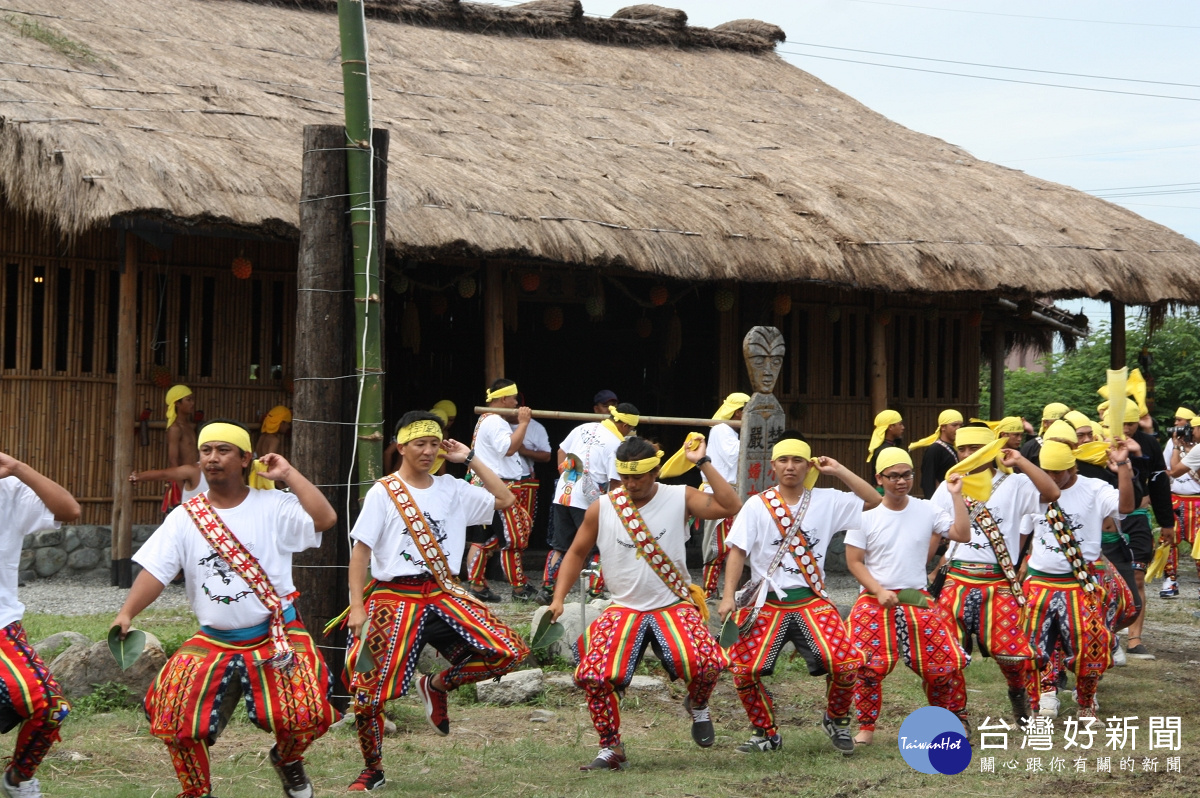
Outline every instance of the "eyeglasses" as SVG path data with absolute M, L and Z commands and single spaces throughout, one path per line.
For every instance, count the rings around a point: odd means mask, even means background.
M 899 474 L 894 473 L 892 474 L 880 474 L 886 479 L 893 482 L 908 481 L 914 480 L 915 472 L 911 471 L 907 471 Z

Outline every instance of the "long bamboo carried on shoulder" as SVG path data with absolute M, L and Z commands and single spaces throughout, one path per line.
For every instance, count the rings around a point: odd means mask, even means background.
M 641 415 L 640 424 L 654 424 L 674 426 L 715 426 L 721 424 L 726 424 L 734 428 L 740 428 L 741 421 L 701 418 L 693 418 Z M 610 418 L 610 416 L 593 413 L 545 410 L 535 410 L 531 412 L 532 418 L 543 419 L 588 422 L 597 422 Z M 495 408 L 477 405 L 474 409 L 475 414 L 493 413 L 507 417 L 515 417 L 518 411 L 513 408 Z

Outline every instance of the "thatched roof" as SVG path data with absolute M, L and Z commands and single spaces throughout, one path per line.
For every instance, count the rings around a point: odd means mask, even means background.
M 583 17 L 575 0 L 546 0 L 508 9 L 439 0 L 377 0 L 368 6 L 376 124 L 392 130 L 387 221 L 392 252 L 413 258 L 452 254 L 539 259 L 587 267 L 615 266 L 686 279 L 809 280 L 900 292 L 1001 291 L 1011 296 L 1109 296 L 1132 303 L 1200 300 L 1200 245 L 1157 224 L 1089 195 L 974 158 L 954 145 L 902 128 L 779 58 L 772 49 L 782 30 L 748 20 L 708 30 L 688 27 L 682 14 L 640 5 L 613 19 Z M 0 189 L 16 208 L 43 214 L 67 234 L 109 224 L 113 216 L 141 215 L 220 223 L 296 235 L 303 124 L 340 122 L 342 100 L 334 0 L 264 3 L 223 0 L 159 0 L 135 5 L 117 0 L 11 0 L 5 5 L 29 10 L 0 18 Z

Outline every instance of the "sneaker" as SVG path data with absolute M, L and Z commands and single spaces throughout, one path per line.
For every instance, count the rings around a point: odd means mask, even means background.
M 513 590 L 512 595 L 513 601 L 531 601 L 540 605 L 545 605 L 549 603 L 545 598 L 542 592 L 532 585 L 527 584 L 520 588 Z
M 278 751 L 273 747 L 270 752 L 269 758 L 282 783 L 285 795 L 289 798 L 313 798 L 314 792 L 312 783 L 308 778 L 305 772 L 302 758 L 288 763 L 280 763 Z
M 715 740 L 715 733 L 708 706 L 693 708 L 691 701 L 691 696 L 686 696 L 683 703 L 685 710 L 689 713 L 692 719 L 691 735 L 695 743 L 701 747 L 711 747 Z
M 849 716 L 834 719 L 825 714 L 822 720 L 822 727 L 836 749 L 844 755 L 852 755 L 855 749 L 855 744 L 850 731 L 851 722 Z
M 492 591 L 489 586 L 486 585 L 481 589 L 474 587 L 469 588 L 472 595 L 477 599 L 484 602 L 493 603 L 498 603 L 502 601 L 501 597 Z
M 1140 643 L 1136 646 L 1129 647 L 1126 653 L 1127 657 L 1132 659 L 1151 660 L 1155 660 L 1156 658 L 1154 654 L 1150 653 L 1144 645 Z
M 619 744 L 617 746 L 601 748 L 595 759 L 590 763 L 579 767 L 581 771 L 622 770 L 628 765 L 624 752 L 623 745 Z
M 417 682 L 417 691 L 424 704 L 426 718 L 430 724 L 440 735 L 445 736 L 449 734 L 450 727 L 447 709 L 447 694 L 434 688 L 432 684 L 432 677 L 424 674 Z
M 6 771 L 0 781 L 0 791 L 6 796 L 10 798 L 41 798 L 42 794 L 40 790 L 39 781 L 35 778 L 31 778 L 18 784 L 13 784 L 10 780 L 10 771 Z
M 371 791 L 381 788 L 387 783 L 385 778 L 384 771 L 370 768 L 365 768 L 356 780 L 349 785 L 348 791 Z
M 1030 708 L 1027 692 L 1023 689 L 1008 689 L 1008 696 L 1015 720 L 1018 725 L 1023 725 L 1032 714 Z
M 1127 657 L 1124 649 L 1118 640 L 1112 652 L 1112 665 L 1115 667 L 1123 667 L 1127 665 Z
M 1160 591 L 1160 598 L 1166 599 L 1178 597 L 1179 593 L 1178 584 L 1176 580 L 1170 577 L 1164 577 L 1162 588 Z
M 782 737 L 777 733 L 773 735 L 766 735 L 764 730 L 760 729 L 756 729 L 753 736 L 746 742 L 736 748 L 736 751 L 742 753 L 755 753 L 779 750 L 782 746 Z
M 1040 694 L 1039 703 L 1039 710 L 1038 714 L 1043 717 L 1054 718 L 1058 717 L 1059 707 L 1059 700 L 1056 692 L 1044 692 Z

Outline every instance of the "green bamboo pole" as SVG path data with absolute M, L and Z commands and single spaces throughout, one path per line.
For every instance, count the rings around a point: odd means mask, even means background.
M 370 89 L 364 7 L 363 0 L 339 0 L 338 9 L 345 104 L 348 180 L 355 291 L 355 351 L 360 393 L 357 418 L 357 467 L 360 501 L 373 481 L 381 477 L 383 432 L 379 270 L 380 254 L 373 210 Z

